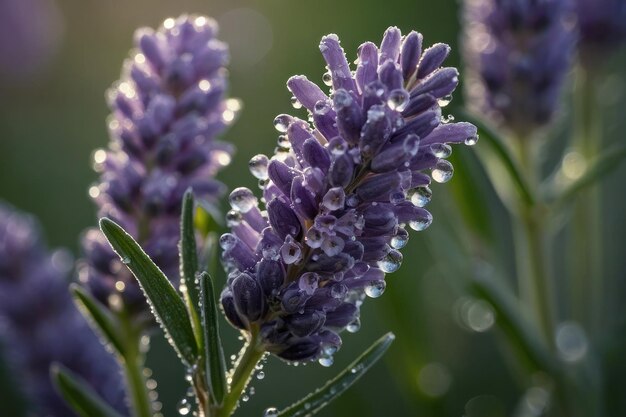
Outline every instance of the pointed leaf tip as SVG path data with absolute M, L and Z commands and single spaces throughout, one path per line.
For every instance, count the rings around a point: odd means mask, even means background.
M 350 364 L 335 377 L 323 386 L 282 411 L 278 412 L 278 417 L 299 417 L 310 416 L 315 414 L 343 393 L 361 377 L 380 359 L 390 346 L 395 339 L 395 335 L 389 332 L 375 342 L 354 361 Z

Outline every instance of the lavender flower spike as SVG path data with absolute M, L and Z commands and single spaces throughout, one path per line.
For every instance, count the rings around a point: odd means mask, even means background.
M 556 109 L 561 90 L 571 63 L 575 38 L 572 14 L 567 0 L 549 0 L 541 1 L 527 0 L 513 1 L 491 0 L 465 0 L 464 17 L 465 30 L 463 35 L 464 55 L 467 67 L 467 89 L 468 101 L 475 112 L 485 113 L 496 123 L 502 125 L 519 137 L 526 137 L 550 121 Z
M 108 123 L 111 136 L 110 149 L 95 151 L 95 168 L 100 174 L 100 181 L 88 191 L 99 207 L 98 216 L 111 218 L 123 226 L 142 246 L 168 277 L 176 277 L 178 273 L 177 245 L 179 240 L 179 223 L 182 195 L 190 186 L 199 200 L 207 204 L 215 202 L 225 191 L 224 185 L 213 178 L 217 172 L 231 161 L 232 145 L 214 139 L 233 121 L 240 106 L 239 100 L 225 99 L 228 54 L 227 46 L 216 38 L 218 28 L 215 21 L 207 17 L 183 15 L 177 19 L 167 19 L 157 31 L 146 28 L 138 30 L 135 35 L 136 48 L 125 63 L 121 78 L 107 93 L 112 113 Z M 85 257 L 80 268 L 79 277 L 101 301 L 113 306 L 122 301 L 129 309 L 142 312 L 148 309 L 136 282 L 111 249 L 98 229 L 89 229 L 82 240 Z
M 580 42 L 584 53 L 599 47 L 606 48 L 614 48 L 622 43 L 626 40 L 626 0 L 575 0 L 580 36 Z
M 265 349 L 288 361 L 305 361 L 317 359 L 326 366 L 332 362 L 332 354 L 342 345 L 339 333 L 345 329 L 354 333 L 359 327 L 359 309 L 366 295 L 378 298 L 385 289 L 385 274 L 397 271 L 402 260 L 400 250 L 408 240 L 407 225 L 416 230 L 425 230 L 430 224 L 433 216 L 424 208 L 431 196 L 429 171 L 437 182 L 446 182 L 452 175 L 452 165 L 445 159 L 451 153 L 448 143 L 474 144 L 477 139 L 475 127 L 467 123 L 447 123 L 442 120 L 441 106 L 447 103 L 458 82 L 457 69 L 440 67 L 450 49 L 441 43 L 422 51 L 422 36 L 414 31 L 403 38 L 396 27 L 386 31 L 380 47 L 368 42 L 359 47 L 357 69 L 353 73 L 335 34 L 322 38 L 320 49 L 329 69 L 322 80 L 333 89 L 330 97 L 304 76 L 292 77 L 287 84 L 294 96 L 294 108 L 307 108 L 312 125 L 295 117 L 280 114 L 273 123 L 281 134 L 274 157 L 258 155 L 250 160 L 250 170 L 261 182 L 266 211 L 260 210 L 257 198 L 246 188 L 235 189 L 230 195 L 231 211 L 227 214 L 231 232 L 223 235 L 220 241 L 229 278 L 221 296 L 224 313 L 232 324 L 245 332 L 258 332 Z
M 30 404 L 34 407 L 28 415 L 63 417 L 74 415 L 55 392 L 49 377 L 49 367 L 54 362 L 61 363 L 85 379 L 105 400 L 122 413 L 126 413 L 124 394 L 124 382 L 117 364 L 111 355 L 107 352 L 73 303 L 69 294 L 67 277 L 71 263 L 64 251 L 49 253 L 42 242 L 38 226 L 32 217 L 17 212 L 0 202 L 0 340 L 6 348 L 8 362 Z

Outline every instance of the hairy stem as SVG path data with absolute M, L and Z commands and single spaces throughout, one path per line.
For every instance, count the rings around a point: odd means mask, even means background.
M 122 365 L 127 384 L 133 417 L 152 417 L 152 405 L 149 397 L 145 379 L 143 372 L 145 359 L 145 355 L 141 348 L 141 329 L 133 323 L 127 313 L 123 312 L 119 315 L 119 320 L 123 333 L 125 345 L 124 352 L 120 352 L 122 361 Z
M 237 364 L 232 374 L 232 381 L 230 384 L 230 391 L 226 396 L 223 405 L 216 410 L 215 417 L 230 417 L 237 407 L 241 396 L 249 383 L 256 366 L 266 352 L 260 345 L 259 340 L 258 329 L 251 329 L 251 335 L 250 339 L 246 344 L 238 359 Z

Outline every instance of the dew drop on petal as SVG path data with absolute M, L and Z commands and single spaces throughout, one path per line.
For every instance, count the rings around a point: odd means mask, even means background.
M 419 187 L 412 190 L 409 195 L 411 203 L 418 207 L 423 207 L 427 205 L 431 201 L 432 195 L 432 190 L 427 186 Z
M 431 175 L 434 180 L 439 183 L 444 183 L 448 181 L 452 178 L 454 170 L 452 164 L 448 161 L 443 159 L 438 161 L 436 165 L 432 170 Z
M 406 108 L 409 102 L 409 96 L 408 92 L 402 89 L 398 89 L 390 92 L 389 96 L 387 100 L 387 104 L 390 109 L 401 112 Z
M 447 95 L 443 97 L 438 99 L 437 101 L 439 106 L 441 107 L 445 107 L 450 104 L 451 100 L 452 102 L 453 96 L 451 95 Z
M 332 86 L 332 76 L 329 70 L 323 74 L 322 79 L 323 83 L 327 86 Z
M 361 323 L 359 318 L 357 317 L 355 320 L 347 325 L 346 330 L 350 333 L 355 333 L 359 331 L 361 327 Z
M 450 156 L 452 152 L 452 148 L 448 145 L 443 143 L 436 143 L 430 146 L 430 148 L 436 157 L 441 158 L 446 158 Z
M 188 415 L 191 411 L 191 407 L 187 398 L 183 398 L 178 404 L 177 406 L 177 410 L 180 415 L 184 416 Z
M 246 213 L 258 204 L 258 201 L 250 189 L 244 187 L 240 187 L 232 191 L 229 197 L 229 201 L 231 206 L 242 213 Z
M 386 282 L 381 280 L 382 281 L 372 281 L 365 286 L 365 294 L 371 298 L 377 298 L 381 296 L 384 292 L 386 287 Z
M 471 146 L 475 145 L 478 141 L 479 140 L 479 136 L 477 135 L 473 135 L 475 136 L 470 136 L 466 138 L 464 142 L 465 144 L 466 145 Z
M 275 118 L 273 123 L 276 130 L 282 133 L 288 132 L 287 131 L 289 126 L 292 118 L 288 115 L 282 114 Z
M 429 212 L 425 211 L 422 215 L 410 221 L 409 220 L 409 225 L 413 230 L 418 231 L 422 231 L 428 228 L 431 224 L 433 219 L 431 214 Z
M 382 259 L 378 261 L 378 266 L 383 272 L 387 273 L 391 273 L 397 271 L 401 265 L 403 259 L 402 255 L 399 251 L 395 250 L 391 250 L 390 252 L 385 255 Z
M 329 367 L 334 363 L 334 359 L 333 356 L 323 356 L 318 359 L 319 364 L 325 367 Z
M 258 154 L 251 158 L 248 164 L 251 174 L 255 177 L 260 180 L 264 180 L 268 178 L 268 170 L 269 160 L 267 156 L 262 154 Z
M 399 228 L 396 234 L 392 238 L 390 242 L 390 246 L 395 249 L 400 249 L 404 247 L 407 243 L 409 239 L 409 235 L 407 231 L 403 228 Z
M 302 104 L 299 101 L 295 96 L 292 96 L 291 99 L 291 103 L 293 107 L 293 108 L 298 109 L 302 108 Z

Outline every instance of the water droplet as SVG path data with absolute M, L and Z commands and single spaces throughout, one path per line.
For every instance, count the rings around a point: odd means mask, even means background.
M 248 402 L 250 398 L 249 395 L 245 394 L 241 397 L 241 400 L 244 402 Z
M 292 96 L 291 99 L 291 103 L 293 107 L 293 108 L 298 109 L 302 108 L 302 104 L 299 101 L 295 96 Z
M 273 123 L 276 130 L 282 133 L 288 132 L 287 131 L 289 126 L 292 119 L 292 117 L 283 113 L 275 118 Z
M 355 333 L 359 331 L 361 327 L 361 323 L 359 318 L 357 317 L 354 321 L 350 323 L 346 326 L 346 330 L 351 333 Z
M 266 409 L 263 414 L 263 417 L 277 417 L 278 415 L 278 409 L 275 407 L 270 407 Z
M 418 231 L 422 231 L 428 228 L 431 224 L 433 219 L 431 214 L 426 211 L 422 211 L 418 217 L 410 221 L 409 220 L 409 225 L 413 230 Z
M 184 416 L 188 415 L 191 411 L 191 407 L 187 398 L 183 398 L 178 404 L 177 409 L 179 414 L 183 416 Z
M 556 330 L 555 340 L 559 355 L 562 359 L 568 362 L 576 362 L 582 359 L 586 354 L 588 350 L 588 340 L 584 330 L 578 323 L 569 321 L 559 324 Z
M 232 234 L 228 233 L 226 233 L 221 236 L 219 240 L 220 247 L 224 250 L 228 250 L 233 248 L 236 245 L 238 240 L 236 236 Z
M 334 359 L 333 356 L 323 356 L 318 359 L 318 363 L 323 366 L 325 367 L 329 367 L 334 363 Z
M 269 160 L 267 156 L 262 154 L 258 154 L 251 158 L 248 165 L 250 171 L 253 176 L 260 180 L 264 180 L 268 178 L 268 168 Z
M 339 283 L 332 285 L 330 293 L 332 297 L 338 299 L 343 299 L 346 295 L 348 291 L 348 289 L 346 285 Z
M 402 255 L 399 251 L 395 250 L 391 250 L 390 252 L 385 255 L 382 259 L 377 262 L 378 266 L 383 272 L 388 273 L 396 272 L 401 265 L 403 259 Z
M 236 210 L 231 210 L 227 212 L 226 217 L 226 223 L 228 227 L 232 227 L 236 226 L 240 224 L 242 220 L 242 216 L 240 211 Z
M 131 261 L 130 257 L 126 257 L 128 256 L 121 258 L 121 262 L 126 265 L 130 264 L 131 262 Z
M 285 152 L 288 152 L 291 147 L 291 144 L 289 140 L 287 135 L 279 135 L 277 140 L 277 144 L 279 148 Z
M 473 136 L 470 136 L 465 139 L 464 143 L 469 146 L 473 146 L 478 142 L 479 138 L 478 134 Z
M 431 201 L 432 195 L 432 190 L 427 186 L 419 187 L 412 190 L 409 195 L 411 203 L 418 207 L 423 207 L 427 205 Z
M 229 201 L 231 206 L 242 213 L 246 213 L 258 204 L 258 201 L 250 189 L 243 187 L 239 187 L 232 191 L 229 197 Z
M 382 281 L 372 281 L 367 285 L 366 285 L 364 290 L 365 290 L 366 295 L 370 297 L 371 298 L 377 298 L 381 296 L 384 292 L 386 287 L 386 285 L 385 281 L 380 280 Z
M 452 148 L 448 145 L 443 143 L 437 143 L 430 146 L 431 151 L 433 152 L 436 157 L 441 158 L 446 158 L 450 156 L 452 152 Z
M 265 373 L 264 371 L 260 371 L 256 374 L 256 378 L 259 380 L 263 380 L 265 377 Z
M 407 231 L 406 230 L 402 228 L 398 228 L 396 235 L 393 236 L 390 242 L 391 247 L 395 249 L 400 249 L 404 247 L 407 243 L 409 239 L 409 235 Z
M 405 109 L 409 102 L 409 96 L 408 92 L 402 89 L 398 89 L 390 92 L 387 100 L 387 104 L 390 109 L 401 112 Z
M 450 104 L 451 100 L 452 102 L 453 96 L 451 95 L 447 95 L 443 97 L 438 99 L 438 105 L 441 107 L 445 107 Z
M 323 74 L 322 79 L 323 83 L 327 86 L 332 86 L 332 76 L 329 70 Z
M 432 169 L 431 174 L 433 180 L 440 183 L 444 183 L 448 181 L 452 178 L 454 170 L 452 165 L 449 161 L 441 159 L 437 162 L 436 166 Z
M 441 116 L 441 123 L 445 124 L 453 122 L 455 119 L 456 118 L 452 115 L 447 115 L 449 116 Z

